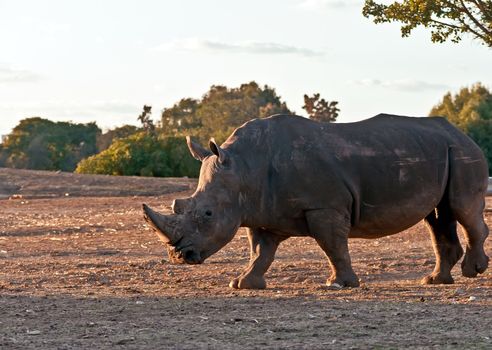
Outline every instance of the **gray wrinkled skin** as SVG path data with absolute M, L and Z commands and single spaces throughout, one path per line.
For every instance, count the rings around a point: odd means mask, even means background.
M 474 142 L 442 118 L 413 118 L 381 114 L 365 121 L 342 124 L 329 124 L 314 122 L 301 117 L 280 115 L 249 121 L 239 128 L 219 147 L 212 138 L 208 150 L 187 139 L 191 154 L 202 162 L 198 186 L 192 197 L 173 201 L 173 215 L 161 215 L 144 205 L 145 217 L 166 244 L 171 260 L 178 263 L 201 263 L 231 240 L 239 227 L 247 227 L 252 259 L 245 271 L 229 284 L 234 288 L 266 288 L 264 275 L 272 262 L 278 245 L 291 236 L 309 236 L 314 238 L 327 255 L 332 273 L 326 284 L 334 288 L 359 286 L 359 281 L 352 268 L 347 244 L 348 238 L 375 238 L 398 233 L 424 219 L 430 230 L 436 256 L 435 270 L 422 281 L 429 284 L 453 283 L 450 271 L 464 253 L 455 230 L 458 222 L 464 227 L 466 242 L 466 250 L 461 270 L 465 277 L 474 277 L 487 269 L 489 259 L 482 248 L 489 231 L 482 217 L 488 176 L 487 164 L 482 152 Z

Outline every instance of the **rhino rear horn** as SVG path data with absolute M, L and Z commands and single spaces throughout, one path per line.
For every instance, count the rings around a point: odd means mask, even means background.
M 200 145 L 197 143 L 193 142 L 190 136 L 186 136 L 186 139 L 188 147 L 192 156 L 196 159 L 201 161 L 208 156 L 212 155 L 212 152 L 204 148 Z
M 176 233 L 177 223 L 177 218 L 173 215 L 164 215 L 159 213 L 155 211 L 145 204 L 143 204 L 144 218 L 154 229 L 160 240 L 167 244 L 172 244 L 176 242 L 180 239 L 179 235 Z

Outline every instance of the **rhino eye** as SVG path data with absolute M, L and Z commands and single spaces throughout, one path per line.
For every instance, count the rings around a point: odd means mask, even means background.
M 212 215 L 212 211 L 211 210 L 207 210 L 206 212 L 205 210 L 205 216 L 207 217 L 211 217 Z

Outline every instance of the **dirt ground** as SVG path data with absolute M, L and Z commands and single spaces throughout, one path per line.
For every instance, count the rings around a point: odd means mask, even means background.
M 283 243 L 267 276 L 268 289 L 260 291 L 238 291 L 227 287 L 230 280 L 241 272 L 248 260 L 247 238 L 241 229 L 230 244 L 199 266 L 179 266 L 168 263 L 164 248 L 142 218 L 141 206 L 144 201 L 162 211 L 167 210 L 173 198 L 187 196 L 196 183 L 187 179 L 156 179 L 81 175 L 0 169 L 0 349 L 167 349 L 288 348 L 324 349 L 409 348 L 492 348 L 492 267 L 476 279 L 463 278 L 457 265 L 453 271 L 456 284 L 443 286 L 421 286 L 420 279 L 433 270 L 434 259 L 429 236 L 422 223 L 398 235 L 375 240 L 351 240 L 350 247 L 354 268 L 363 282 L 360 288 L 335 291 L 322 288 L 328 274 L 328 263 L 313 239 L 293 238 Z M 492 256 L 492 244 L 490 238 L 485 249 Z

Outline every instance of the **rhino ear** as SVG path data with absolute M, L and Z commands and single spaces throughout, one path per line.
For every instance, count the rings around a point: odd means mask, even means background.
M 200 145 L 192 141 L 190 136 L 186 136 L 186 138 L 187 144 L 191 154 L 194 158 L 198 160 L 203 161 L 203 159 L 212 154 L 209 150 L 207 150 Z
M 220 163 L 223 164 L 227 161 L 227 155 L 225 151 L 218 146 L 214 138 L 211 138 L 209 142 L 209 145 L 210 149 L 214 155 L 215 154 L 218 158 Z

